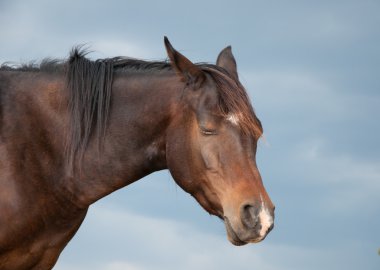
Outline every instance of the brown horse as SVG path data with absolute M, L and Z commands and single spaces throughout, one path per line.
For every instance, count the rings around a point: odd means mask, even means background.
M 192 195 L 207 212 L 217 216 L 224 221 L 229 241 L 236 245 L 259 242 L 264 239 L 273 226 L 274 207 L 265 190 L 255 160 L 257 141 L 262 134 L 262 127 L 238 78 L 235 60 L 229 46 L 219 54 L 216 64 L 194 64 L 173 48 L 165 36 L 165 44 L 170 62 L 150 62 L 120 57 L 93 61 L 86 59 L 82 50 L 74 49 L 67 61 L 45 60 L 39 64 L 14 67 L 4 64 L 0 71 L 0 269 L 52 269 L 62 250 L 74 235 L 84 219 L 89 206 L 101 198 L 157 170 L 168 169 L 179 186 Z

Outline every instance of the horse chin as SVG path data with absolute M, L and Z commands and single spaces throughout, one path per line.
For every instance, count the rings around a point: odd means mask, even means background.
M 224 221 L 227 233 L 228 240 L 234 245 L 237 246 L 242 246 L 247 244 L 249 242 L 245 242 L 240 239 L 235 232 L 232 227 L 227 217 L 224 217 Z
M 234 245 L 237 246 L 242 246 L 251 243 L 258 243 L 265 239 L 265 236 L 260 238 L 255 239 L 251 239 L 247 241 L 241 240 L 237 234 L 234 230 L 230 223 L 230 222 L 227 217 L 224 217 L 224 221 L 227 233 L 228 240 Z

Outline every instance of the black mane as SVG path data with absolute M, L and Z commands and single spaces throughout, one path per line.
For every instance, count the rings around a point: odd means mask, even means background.
M 0 71 L 10 71 L 33 72 L 64 72 L 70 64 L 70 62 L 74 56 L 78 58 L 85 58 L 87 52 L 79 46 L 74 48 L 71 53 L 68 59 L 66 60 L 50 58 L 46 58 L 39 62 L 35 61 L 31 61 L 27 63 L 21 63 L 5 62 L 0 65 Z M 166 61 L 148 61 L 127 57 L 121 56 L 116 57 L 100 59 L 91 62 L 104 62 L 113 63 L 113 71 L 141 71 L 150 72 L 168 70 L 172 70 L 170 63 Z
M 92 135 L 96 130 L 98 143 L 100 148 L 106 131 L 108 114 L 109 114 L 111 99 L 111 93 L 113 78 L 115 72 L 140 72 L 149 73 L 166 70 L 172 70 L 170 63 L 163 61 L 150 62 L 131 58 L 119 57 L 100 59 L 93 61 L 86 58 L 87 51 L 77 47 L 71 51 L 69 59 L 66 63 L 67 86 L 69 93 L 69 109 L 71 113 L 71 122 L 68 142 L 66 147 L 68 164 L 72 164 L 76 156 L 81 160 Z
M 70 130 L 66 148 L 68 165 L 72 165 L 76 156 L 79 155 L 79 160 L 81 160 L 93 131 L 96 128 L 100 144 L 100 139 L 105 132 L 111 97 L 111 92 L 113 77 L 113 61 L 108 59 L 92 61 L 85 58 L 86 52 L 75 48 L 71 52 L 70 56 L 67 62 L 66 72 L 67 80 L 67 88 L 69 92 L 69 110 L 71 114 Z

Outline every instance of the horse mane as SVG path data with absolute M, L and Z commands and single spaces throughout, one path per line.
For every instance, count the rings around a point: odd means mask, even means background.
M 111 97 L 111 92 L 113 77 L 113 61 L 109 59 L 91 61 L 84 56 L 88 53 L 76 46 L 71 52 L 67 64 L 66 72 L 67 80 L 67 88 L 69 92 L 69 109 L 71 116 L 70 127 L 66 149 L 66 153 L 68 164 L 72 164 L 76 156 L 81 160 L 94 130 L 96 127 L 98 141 L 100 147 L 100 138 L 104 137 L 110 107 Z

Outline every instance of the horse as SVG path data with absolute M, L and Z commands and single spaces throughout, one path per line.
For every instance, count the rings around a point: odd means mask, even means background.
M 221 51 L 215 64 L 193 63 L 170 44 L 168 37 L 163 38 L 168 57 L 166 61 L 145 61 L 133 58 L 119 57 L 91 60 L 86 57 L 86 50 L 78 46 L 73 48 L 68 58 L 62 60 L 46 59 L 36 63 L 20 65 L 2 64 L 0 71 L 0 269 L 52 269 L 60 254 L 79 228 L 91 204 L 114 191 L 126 186 L 155 171 L 168 169 L 176 183 L 193 197 L 208 213 L 221 219 L 224 224 L 229 241 L 235 245 L 261 242 L 273 227 L 274 206 L 265 189 L 256 162 L 257 143 L 263 132 L 263 128 L 238 77 L 236 62 L 230 45 Z

